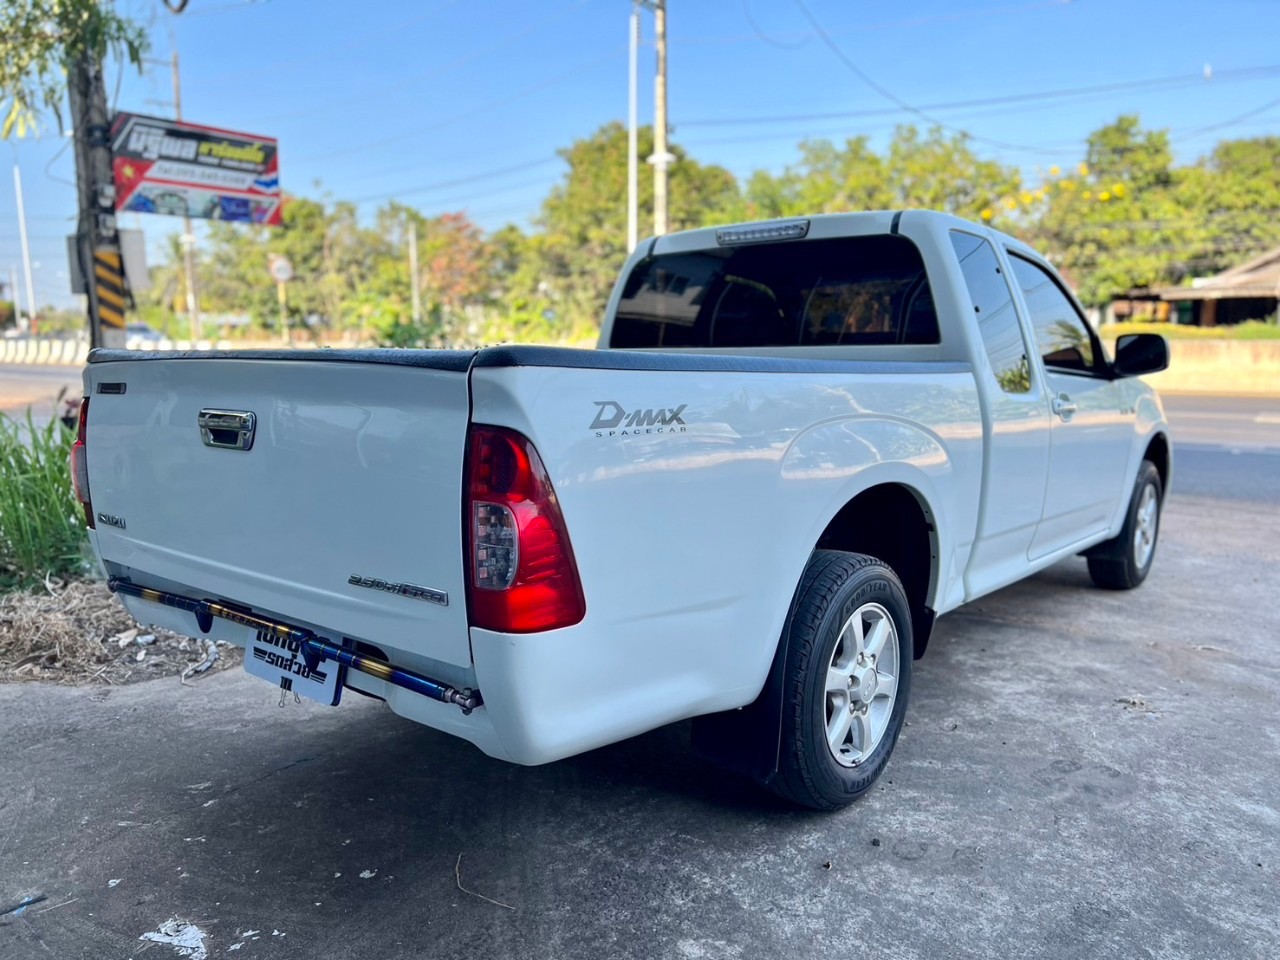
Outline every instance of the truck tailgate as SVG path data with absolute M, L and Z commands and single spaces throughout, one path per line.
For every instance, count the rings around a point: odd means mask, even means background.
M 418 356 L 413 364 L 338 361 L 317 350 L 314 358 L 157 358 L 93 361 L 86 371 L 88 473 L 94 512 L 116 522 L 97 522 L 96 543 L 109 572 L 149 585 L 166 580 L 204 597 L 228 600 L 345 637 L 464 667 L 471 663 L 463 576 L 461 484 L 469 410 L 467 353 Z M 247 413 L 254 417 L 252 443 L 241 449 Z

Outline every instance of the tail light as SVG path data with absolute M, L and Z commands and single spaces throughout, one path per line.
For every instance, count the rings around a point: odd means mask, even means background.
M 83 508 L 87 526 L 92 530 L 95 526 L 91 503 L 86 454 L 86 432 L 89 398 L 85 396 L 80 403 L 77 427 L 77 438 L 71 451 L 70 464 L 74 491 Z
M 466 516 L 470 607 L 473 625 L 500 632 L 523 633 L 549 630 L 576 624 L 585 616 L 585 599 L 563 518 L 547 473 L 531 441 L 511 429 L 473 425 L 468 436 Z

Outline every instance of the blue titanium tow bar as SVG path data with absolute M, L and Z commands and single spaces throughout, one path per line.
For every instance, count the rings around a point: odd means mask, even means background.
M 255 629 L 267 631 L 283 639 L 297 642 L 308 668 L 315 669 L 322 660 L 332 660 L 364 674 L 444 703 L 458 705 L 465 716 L 484 703 L 479 690 L 459 689 L 408 670 L 337 645 L 307 630 L 271 620 L 225 604 L 206 600 L 198 600 L 139 586 L 127 581 L 112 578 L 107 585 L 112 591 L 194 613 L 201 632 L 209 632 L 214 617 Z

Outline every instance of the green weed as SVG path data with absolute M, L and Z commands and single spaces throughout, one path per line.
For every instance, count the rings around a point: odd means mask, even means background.
M 76 434 L 55 417 L 47 425 L 37 426 L 29 411 L 23 421 L 0 414 L 0 590 L 37 584 L 48 575 L 61 576 L 83 572 L 86 539 L 83 511 L 72 490 L 69 471 L 69 456 Z

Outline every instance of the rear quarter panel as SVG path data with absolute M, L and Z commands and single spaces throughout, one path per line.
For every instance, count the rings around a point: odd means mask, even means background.
M 477 679 L 495 716 L 495 725 L 523 732 L 528 742 L 508 745 L 525 763 L 553 759 L 688 716 L 744 705 L 756 697 L 765 680 L 799 577 L 823 529 L 844 504 L 867 487 L 892 482 L 912 487 L 928 504 L 937 525 L 940 567 L 934 590 L 939 594 L 958 588 L 975 527 L 981 474 L 982 434 L 974 375 L 961 365 L 848 363 L 808 373 L 588 369 L 529 366 L 473 370 L 473 421 L 511 427 L 531 437 L 545 461 L 562 506 L 586 595 L 587 616 L 577 627 L 521 638 L 472 630 Z M 609 401 L 625 410 L 679 411 L 680 422 L 641 428 L 592 426 Z

